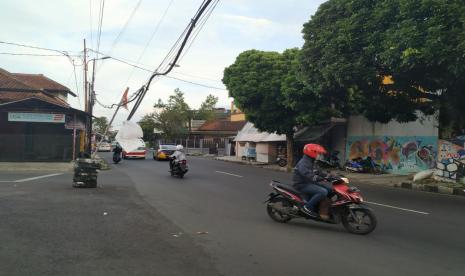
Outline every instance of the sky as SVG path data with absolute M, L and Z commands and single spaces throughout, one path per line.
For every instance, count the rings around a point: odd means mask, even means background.
M 161 62 L 188 24 L 203 1 L 188 0 L 2 0 L 0 4 L 0 23 L 2 30 L 0 37 L 0 68 L 16 73 L 42 74 L 66 86 L 79 96 L 67 99 L 72 107 L 82 110 L 84 101 L 83 68 L 84 38 L 86 47 L 149 70 L 138 69 L 113 59 L 96 60 L 95 89 L 98 101 L 104 105 L 118 103 L 126 87 L 130 88 L 130 95 L 146 83 L 151 73 Z M 169 75 L 158 79 L 154 82 L 132 120 L 138 121 L 143 115 L 152 112 L 154 103 L 160 98 L 165 102 L 177 87 L 184 92 L 185 99 L 191 108 L 198 108 L 209 93 L 219 98 L 217 107 L 229 107 L 232 100 L 221 81 L 224 68 L 232 64 L 241 52 L 252 49 L 281 52 L 289 48 L 303 46 L 302 25 L 309 20 L 323 0 L 220 0 L 191 46 Z M 70 58 L 55 52 L 10 45 L 1 42 L 15 43 L 68 52 Z M 94 115 L 111 117 L 114 111 L 96 104 L 94 108 Z M 120 108 L 115 120 L 114 128 L 118 128 L 130 112 Z M 104 7 L 100 35 L 99 30 L 99 13 L 102 2 Z M 88 60 L 101 57 L 89 52 Z M 41 56 L 17 55 L 19 54 L 33 54 Z M 89 80 L 91 75 L 91 67 L 89 62 Z

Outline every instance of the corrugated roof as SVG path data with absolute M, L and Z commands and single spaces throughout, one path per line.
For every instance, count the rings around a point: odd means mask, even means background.
M 284 135 L 279 135 L 275 133 L 261 132 L 250 122 L 247 122 L 244 126 L 239 132 L 234 140 L 234 141 L 241 142 L 271 142 L 286 141 L 286 136 Z

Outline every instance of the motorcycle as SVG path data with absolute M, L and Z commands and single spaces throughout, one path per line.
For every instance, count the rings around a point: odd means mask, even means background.
M 118 164 L 121 160 L 121 154 L 119 153 L 114 152 L 113 155 L 113 159 L 112 157 L 114 164 Z
M 172 167 L 171 171 L 170 169 L 171 176 L 178 176 L 181 178 L 185 177 L 184 176 L 188 171 L 187 160 L 178 160 L 171 158 L 170 162 L 173 162 Z
M 344 177 L 332 177 L 326 179 L 332 184 L 333 192 L 329 194 L 327 198 L 321 201 L 318 207 L 319 217 L 311 217 L 302 211 L 305 203 L 305 196 L 291 186 L 274 180 L 271 181 L 270 185 L 275 192 L 269 193 L 269 197 L 265 202 L 268 215 L 276 222 L 285 223 L 295 218 L 300 218 L 311 219 L 320 222 L 334 224 L 338 224 L 342 223 L 345 229 L 350 233 L 364 235 L 370 233 L 376 228 L 377 220 L 372 210 L 365 205 L 359 189 L 348 186 L 349 180 Z
M 368 156 L 364 159 L 360 158 L 357 158 L 352 160 L 348 160 L 345 164 L 345 170 L 349 172 L 359 172 L 363 173 L 366 172 L 370 173 L 381 174 L 382 172 L 381 166 L 375 163 L 372 158 Z
M 282 156 L 278 156 L 276 160 L 276 163 L 281 167 L 286 167 L 287 165 L 287 161 L 286 157 Z

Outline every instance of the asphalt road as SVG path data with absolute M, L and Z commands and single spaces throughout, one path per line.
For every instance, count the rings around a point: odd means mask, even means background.
M 286 224 L 275 223 L 267 216 L 263 202 L 270 190 L 268 184 L 271 179 L 289 181 L 289 174 L 264 169 L 201 158 L 189 158 L 190 172 L 182 179 L 171 177 L 168 172 L 168 163 L 151 160 L 126 160 L 115 166 L 113 170 L 129 177 L 144 200 L 195 240 L 209 255 L 220 273 L 226 275 L 320 275 L 465 275 L 465 198 L 354 183 L 361 189 L 365 199 L 370 202 L 378 218 L 378 228 L 368 236 L 353 235 L 345 231 L 343 227 L 296 219 Z
M 378 218 L 378 228 L 368 236 L 359 236 L 348 233 L 339 225 L 331 225 L 302 220 L 294 220 L 286 224 L 279 224 L 268 218 L 263 202 L 270 191 L 268 184 L 271 179 L 289 181 L 289 174 L 264 169 L 201 158 L 189 157 L 190 170 L 183 180 L 169 176 L 167 162 L 148 160 L 126 160 L 99 174 L 99 187 L 95 189 L 76 189 L 71 187 L 71 174 L 62 174 L 36 178 L 45 174 L 8 174 L 0 172 L 0 275 L 321 275 L 465 275 L 465 198 L 354 183 L 362 190 L 365 199 L 370 202 Z M 104 157 L 110 159 L 110 154 L 104 153 Z

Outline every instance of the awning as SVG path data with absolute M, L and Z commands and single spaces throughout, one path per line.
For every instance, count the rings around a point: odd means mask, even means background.
M 323 136 L 335 126 L 334 124 L 325 124 L 321 125 L 308 127 L 305 127 L 297 132 L 295 133 L 294 138 L 295 141 L 305 142 L 309 142 L 317 140 Z

